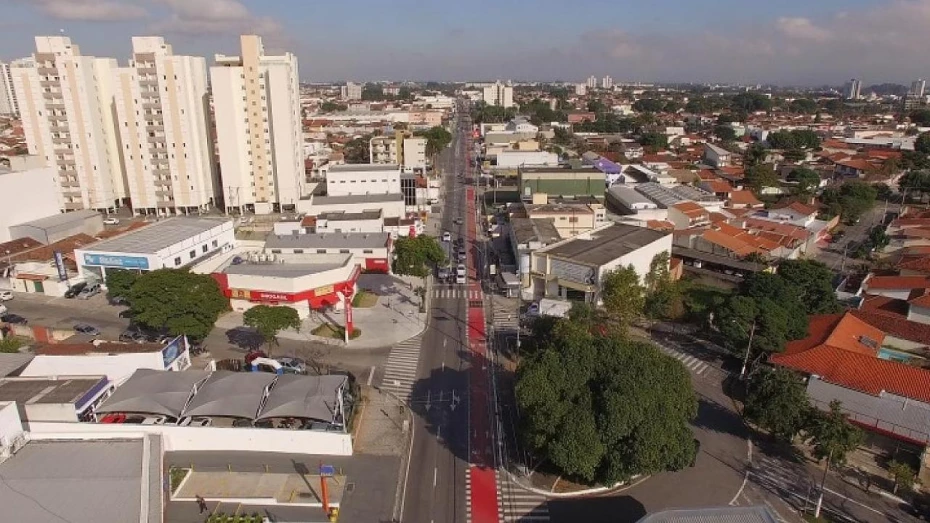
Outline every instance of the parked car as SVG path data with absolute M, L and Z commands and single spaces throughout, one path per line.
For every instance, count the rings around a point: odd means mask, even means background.
M 442 241 L 445 242 L 449 242 L 452 240 L 451 233 L 449 232 L 444 232 L 442 236 Z
M 305 361 L 299 358 L 291 357 L 281 357 L 276 359 L 282 366 L 284 373 L 301 374 L 307 374 L 306 365 Z
M 84 290 L 87 286 L 87 282 L 81 282 L 71 287 L 65 292 L 64 297 L 67 298 L 74 298 Z
M 148 341 L 145 335 L 141 332 L 134 330 L 128 329 L 119 335 L 119 341 L 129 343 L 144 343 Z
M 100 331 L 95 327 L 89 324 L 83 323 L 79 323 L 74 325 L 74 330 L 79 333 L 88 335 L 92 336 L 96 336 L 100 335 Z
M 90 298 L 100 293 L 101 289 L 100 285 L 95 283 L 96 284 L 91 284 L 85 287 L 75 296 L 79 299 L 85 300 Z
M 205 417 L 186 417 L 182 418 L 178 424 L 180 426 L 197 426 L 204 427 L 212 425 L 212 419 Z
M 11 313 L 6 313 L 1 315 L 0 316 L 0 322 L 11 324 L 15 324 L 24 325 L 28 324 L 28 320 L 25 318 L 19 315 Z
M 166 424 L 167 418 L 166 416 L 150 416 L 142 420 L 141 425 L 162 425 Z
M 129 305 L 128 301 L 125 297 L 119 296 L 114 296 L 112 297 L 108 297 L 108 301 L 110 305 L 116 306 L 125 305 Z
M 8 301 L 13 299 L 13 292 L 10 290 L 0 290 L 0 301 Z
M 110 413 L 100 418 L 99 423 L 107 423 L 112 424 L 117 423 L 121 423 L 125 422 L 127 415 L 120 413 Z
M 105 219 L 104 218 L 103 223 L 106 225 L 118 225 L 121 221 L 117 218 L 113 217 L 109 217 Z
M 5 305 L 1 304 L 0 305 L 0 314 L 5 314 L 8 312 L 8 308 Z

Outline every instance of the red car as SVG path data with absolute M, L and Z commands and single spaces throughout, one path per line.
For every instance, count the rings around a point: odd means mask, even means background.
M 126 415 L 119 413 L 111 413 L 102 417 L 99 421 L 101 423 L 105 423 L 114 424 L 123 423 L 126 419 Z
M 259 350 L 253 350 L 246 354 L 244 359 L 246 366 L 250 366 L 255 359 L 260 358 L 267 358 L 267 355 L 263 351 Z

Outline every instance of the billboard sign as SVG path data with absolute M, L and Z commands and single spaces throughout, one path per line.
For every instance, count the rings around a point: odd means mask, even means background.
M 181 335 L 172 340 L 162 348 L 163 363 L 165 369 L 169 369 L 176 359 L 186 351 L 186 340 L 185 336 Z
M 57 270 L 60 281 L 64 281 L 68 279 L 67 276 L 67 272 L 66 268 L 64 264 L 62 253 L 59 251 L 54 251 L 54 260 Z
M 84 265 L 125 268 L 147 270 L 149 269 L 149 263 L 148 258 L 135 256 L 119 256 L 99 254 L 84 253 L 83 258 Z

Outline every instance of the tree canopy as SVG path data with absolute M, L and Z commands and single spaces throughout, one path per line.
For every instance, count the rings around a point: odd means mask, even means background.
M 767 155 L 767 150 L 761 143 L 754 143 L 748 147 L 744 154 L 743 165 L 747 168 L 761 164 L 765 159 Z
M 668 136 L 662 133 L 652 132 L 644 133 L 640 136 L 639 143 L 644 147 L 650 148 L 654 150 L 661 150 L 668 147 Z
M 815 260 L 785 260 L 779 264 L 777 274 L 796 295 L 808 315 L 837 313 L 841 308 L 833 288 L 833 275 L 830 269 L 823 263 Z
M 757 194 L 767 187 L 779 187 L 779 177 L 770 164 L 760 164 L 749 166 L 745 171 L 745 179 L 749 187 Z
M 734 128 L 730 125 L 724 124 L 718 124 L 713 129 L 713 134 L 718 138 L 723 141 L 731 141 L 735 140 L 736 136 L 736 132 Z
M 106 283 L 108 295 L 111 298 L 120 297 L 128 299 L 131 288 L 140 276 L 138 272 L 134 271 L 114 269 L 107 269 L 106 276 Z
M 424 235 L 413 237 L 399 237 L 394 244 L 394 251 L 393 272 L 400 275 L 407 275 L 425 277 L 430 273 L 432 266 L 443 263 L 446 259 L 445 254 L 440 244 L 435 238 Z
M 583 322 L 560 320 L 541 351 L 524 360 L 518 370 L 515 396 L 523 416 L 522 435 L 528 446 L 545 457 L 566 475 L 588 481 L 616 482 L 636 475 L 683 468 L 693 462 L 696 450 L 689 422 L 696 417 L 697 404 L 687 371 L 680 363 L 666 356 L 649 344 L 634 342 L 615 336 L 594 336 Z
M 209 334 L 221 313 L 228 309 L 228 300 L 223 295 L 216 281 L 208 275 L 196 274 L 182 269 L 160 269 L 142 274 L 132 286 L 128 296 L 134 322 L 156 330 L 166 329 L 172 335 L 185 335 L 196 340 L 202 340 Z
M 767 370 L 751 382 L 744 407 L 744 415 L 751 421 L 768 432 L 777 439 L 790 441 L 805 428 L 809 420 L 811 409 L 805 387 L 799 377 L 792 372 L 781 368 Z
M 930 131 L 919 134 L 915 142 L 915 151 L 920 153 L 926 155 L 930 154 Z
M 645 298 L 644 289 L 640 284 L 638 276 L 634 268 L 630 266 L 625 268 L 619 267 L 605 274 L 601 281 L 601 298 L 604 309 L 612 321 L 621 331 L 625 331 L 632 322 L 642 316 Z
M 925 194 L 930 193 L 930 171 L 920 170 L 911 170 L 902 175 L 898 183 L 899 188 L 902 192 L 906 191 L 912 197 L 922 198 Z
M 632 107 L 635 112 L 661 112 L 666 107 L 666 103 L 664 100 L 651 98 L 644 98 L 635 101 Z
M 930 125 L 930 109 L 922 108 L 913 111 L 908 115 L 912 123 L 925 127 Z
M 830 403 L 828 412 L 814 411 L 814 416 L 807 430 L 808 440 L 813 446 L 813 455 L 820 460 L 827 460 L 827 465 L 843 463 L 847 454 L 856 448 L 862 441 L 863 436 L 861 430 L 850 423 L 841 409 L 841 404 L 838 400 L 834 400 Z
M 416 133 L 416 135 L 427 139 L 426 150 L 426 156 L 431 157 L 437 154 L 452 141 L 452 134 L 442 126 L 435 126 L 425 131 Z
M 786 150 L 795 149 L 812 149 L 820 146 L 820 139 L 813 131 L 807 130 L 780 130 L 775 132 L 769 133 L 766 140 L 773 148 Z
M 347 105 L 335 103 L 335 102 L 328 101 L 322 103 L 320 107 L 321 111 L 326 113 L 342 111 L 346 111 L 349 107 Z
M 808 168 L 803 167 L 799 167 L 792 170 L 787 177 L 787 181 L 797 183 L 797 192 L 802 194 L 809 195 L 814 193 L 818 188 L 821 182 L 820 176 L 814 171 Z
M 842 184 L 839 188 L 829 187 L 822 192 L 821 200 L 831 214 L 840 215 L 844 220 L 851 221 L 857 219 L 874 206 L 877 195 L 876 189 L 868 183 L 858 180 L 851 180 Z
M 243 316 L 243 323 L 255 329 L 261 334 L 268 348 L 268 354 L 271 355 L 271 349 L 278 344 L 277 336 L 280 331 L 288 328 L 296 330 L 300 329 L 301 321 L 296 309 L 286 306 L 257 305 L 247 310 Z
M 370 135 L 360 137 L 354 138 L 346 143 L 344 149 L 344 158 L 346 163 L 351 164 L 355 164 L 370 163 Z
M 791 101 L 788 106 L 790 111 L 794 113 L 807 114 L 814 114 L 818 109 L 817 103 L 813 100 L 805 98 L 800 98 Z

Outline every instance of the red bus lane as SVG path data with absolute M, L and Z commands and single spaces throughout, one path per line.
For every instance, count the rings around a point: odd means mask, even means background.
M 473 465 L 469 470 L 471 488 L 469 502 L 471 509 L 471 522 L 476 523 L 499 523 L 497 499 L 497 490 L 489 407 L 488 372 L 492 371 L 488 361 L 483 300 L 469 301 L 467 322 L 469 343 L 472 359 L 469 373 L 470 393 L 470 460 Z M 475 207 L 475 190 L 469 187 L 466 192 L 466 226 L 469 244 L 475 245 L 477 234 Z M 466 261 L 470 278 L 469 291 L 481 291 L 480 277 L 476 263 L 476 251 Z

